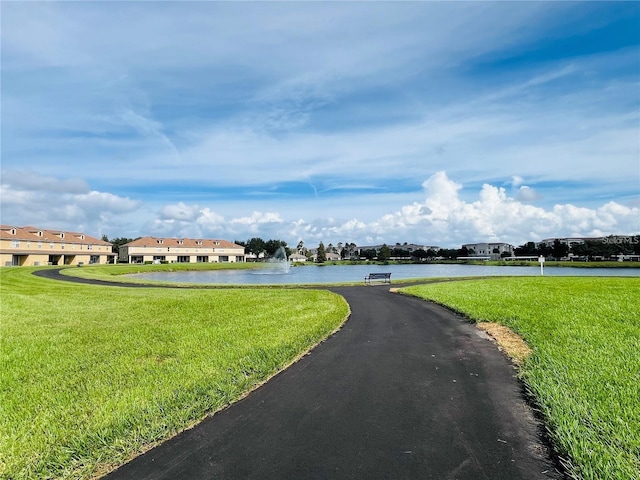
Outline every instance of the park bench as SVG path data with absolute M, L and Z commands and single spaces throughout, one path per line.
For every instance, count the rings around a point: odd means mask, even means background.
M 391 283 L 390 280 L 391 273 L 370 273 L 364 278 L 365 284 L 371 284 L 372 281 L 381 281 L 384 283 Z

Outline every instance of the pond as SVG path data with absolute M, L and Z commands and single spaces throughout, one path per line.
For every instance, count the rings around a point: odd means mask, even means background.
M 276 265 L 272 268 L 253 270 L 218 270 L 200 271 L 154 272 L 135 274 L 129 276 L 139 279 L 169 282 L 198 284 L 259 285 L 325 284 L 351 282 L 364 282 L 364 277 L 370 273 L 383 272 L 390 272 L 392 282 L 421 278 L 489 276 L 540 276 L 540 267 L 467 265 L 453 264 L 405 264 L 403 265 L 348 265 L 304 266 L 292 267 L 287 270 Z M 635 277 L 640 276 L 640 268 L 612 268 L 544 267 L 544 276 L 624 276 Z

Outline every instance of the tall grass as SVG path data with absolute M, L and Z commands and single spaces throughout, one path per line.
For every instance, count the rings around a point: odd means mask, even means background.
M 640 278 L 609 278 L 527 277 L 521 278 L 498 278 L 408 287 L 404 291 L 448 306 L 467 315 L 477 321 L 494 321 L 508 326 L 520 334 L 533 349 L 533 354 L 521 368 L 520 374 L 543 414 L 555 447 L 573 477 L 594 480 L 609 479 L 640 480 Z
M 239 398 L 339 327 L 348 314 L 348 306 L 342 298 L 329 292 L 312 290 L 240 289 L 209 290 L 108 288 L 51 281 L 30 275 L 32 268 L 0 268 L 1 317 L 0 374 L 0 478 L 86 478 L 117 464 L 149 445 L 170 436 Z

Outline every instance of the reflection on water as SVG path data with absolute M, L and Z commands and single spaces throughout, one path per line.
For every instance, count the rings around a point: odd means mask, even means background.
M 291 267 L 286 273 L 283 269 L 232 270 L 197 271 L 189 272 L 152 272 L 129 275 L 138 279 L 172 282 L 201 284 L 280 285 L 303 284 L 321 284 L 351 282 L 363 282 L 366 275 L 376 272 L 391 272 L 392 283 L 405 279 L 448 277 L 485 276 L 540 276 L 540 267 L 466 265 L 434 264 L 408 265 L 344 265 Z M 626 276 L 635 277 L 640 276 L 640 269 L 632 268 L 590 268 L 568 267 L 545 267 L 544 276 Z

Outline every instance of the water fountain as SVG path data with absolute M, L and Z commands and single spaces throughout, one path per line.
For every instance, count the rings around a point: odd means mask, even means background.
M 289 274 L 291 265 L 287 257 L 285 248 L 282 246 L 280 246 L 273 256 L 268 260 L 269 268 L 263 270 L 263 273 L 282 274 Z

